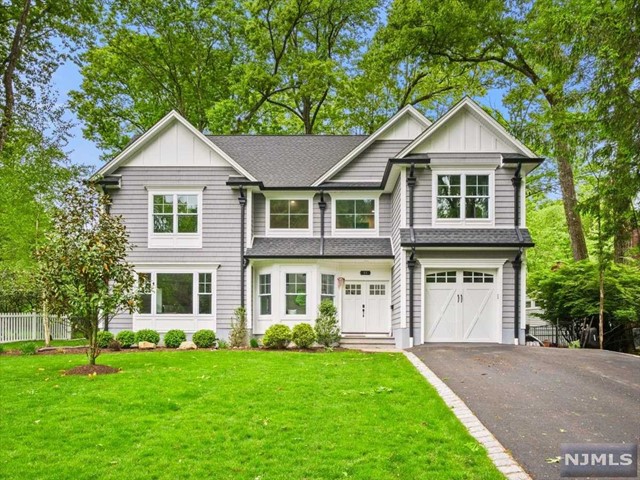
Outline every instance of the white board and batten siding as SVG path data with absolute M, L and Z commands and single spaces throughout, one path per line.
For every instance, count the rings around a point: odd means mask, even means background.
M 43 315 L 39 313 L 0 313 L 0 343 L 23 341 L 27 341 L 44 340 L 45 334 L 44 335 Z M 71 328 L 70 324 L 60 317 L 53 315 L 49 315 L 50 333 L 54 340 L 65 340 L 71 338 Z

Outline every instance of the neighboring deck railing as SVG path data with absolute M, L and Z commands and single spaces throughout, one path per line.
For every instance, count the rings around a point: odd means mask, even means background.
M 44 334 L 43 315 L 40 313 L 0 313 L 0 343 L 20 341 L 40 340 L 44 340 Z M 58 340 L 71 339 L 71 326 L 64 318 L 54 315 L 49 315 L 50 333 L 53 339 Z

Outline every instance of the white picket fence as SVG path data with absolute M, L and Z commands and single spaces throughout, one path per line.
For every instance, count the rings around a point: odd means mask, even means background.
M 0 343 L 19 341 L 44 340 L 44 334 L 43 315 L 39 313 L 0 313 Z M 60 317 L 53 315 L 49 315 L 50 333 L 55 340 L 71 339 L 71 328 L 70 324 Z

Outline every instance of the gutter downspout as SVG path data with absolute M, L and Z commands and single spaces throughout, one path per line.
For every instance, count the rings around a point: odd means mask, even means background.
M 320 211 L 320 255 L 324 255 L 324 250 L 325 228 L 325 212 L 327 205 L 324 199 L 324 193 L 322 190 L 320 193 L 320 199 L 318 204 Z
M 520 306 L 521 302 L 520 295 L 521 273 L 523 248 L 521 246 L 518 253 L 512 263 L 513 264 L 515 281 L 514 290 L 515 299 L 514 304 L 514 344 L 519 345 L 521 314 L 521 310 Z M 521 174 L 522 162 L 518 162 L 514 177 L 512 179 L 512 184 L 514 187 L 514 225 L 519 242 L 523 242 L 523 237 L 520 228 L 520 211 L 521 207 L 520 202 L 520 195 L 522 180 Z
M 409 270 L 409 335 L 410 347 L 414 347 L 414 275 L 417 262 L 415 256 L 415 242 L 414 219 L 414 189 L 417 181 L 415 175 L 415 164 L 412 162 L 410 169 L 409 175 L 407 178 L 407 185 L 409 189 L 409 221 L 410 237 L 412 245 L 411 248 L 411 255 L 407 261 L 407 265 Z
M 246 265 L 245 252 L 245 225 L 246 209 L 247 199 L 245 195 L 244 186 L 239 186 L 239 195 L 238 199 L 241 209 L 240 247 L 241 251 L 240 280 L 240 305 L 243 309 L 245 306 L 245 277 L 244 273 Z

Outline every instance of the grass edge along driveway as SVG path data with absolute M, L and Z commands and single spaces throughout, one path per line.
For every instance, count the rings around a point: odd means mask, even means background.
M 122 373 L 94 377 L 61 375 L 62 371 L 87 361 L 83 355 L 0 357 L 0 478 L 169 478 L 323 479 L 338 478 L 381 479 L 503 479 L 482 448 L 468 433 L 438 395 L 402 354 L 371 354 L 356 352 L 310 353 L 255 351 L 152 352 L 148 353 L 104 354 L 97 362 L 122 368 Z

